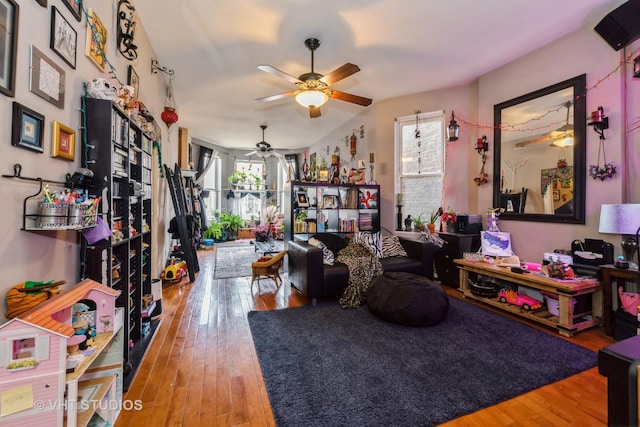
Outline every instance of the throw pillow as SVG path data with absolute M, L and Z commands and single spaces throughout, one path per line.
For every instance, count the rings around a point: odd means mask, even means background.
M 319 233 L 311 236 L 311 238 L 314 238 L 324 243 L 327 248 L 336 256 L 341 249 L 345 248 L 348 244 L 348 239 L 333 233 Z
M 398 236 L 394 235 L 389 236 L 383 236 L 382 250 L 384 258 L 391 257 L 408 257 L 408 255 L 403 247 L 400 242 Z
M 335 259 L 333 252 L 327 248 L 325 244 L 317 239 L 312 237 L 308 241 L 309 244 L 322 249 L 323 257 L 323 263 L 327 265 L 334 265 Z
M 364 245 L 378 258 L 383 258 L 382 243 L 382 237 L 381 232 L 377 232 L 373 233 L 369 232 L 355 232 L 352 239 L 356 243 L 360 243 Z

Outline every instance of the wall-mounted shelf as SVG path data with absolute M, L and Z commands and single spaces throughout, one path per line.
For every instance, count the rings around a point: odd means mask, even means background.
M 26 197 L 23 202 L 23 217 L 22 230 L 29 231 L 52 231 L 75 230 L 81 231 L 95 226 L 95 215 L 94 213 L 92 221 L 85 221 L 81 224 L 74 222 L 71 226 L 67 220 L 68 216 L 67 205 L 61 205 L 59 209 L 52 209 L 47 213 L 46 218 L 50 221 L 41 221 L 45 216 L 38 212 L 38 204 L 35 198 L 44 195 L 45 185 L 52 185 L 71 189 L 80 187 L 71 183 L 71 176 L 67 174 L 65 182 L 46 179 L 39 177 L 30 177 L 21 175 L 22 166 L 19 164 L 14 164 L 13 169 L 13 174 L 2 174 L 3 178 L 33 182 L 37 182 L 39 186 L 38 191 L 34 194 Z M 89 186 L 82 186 L 83 189 Z

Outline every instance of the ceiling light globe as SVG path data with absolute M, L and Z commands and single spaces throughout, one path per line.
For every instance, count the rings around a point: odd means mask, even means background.
M 315 108 L 320 107 L 328 101 L 329 97 L 324 92 L 315 90 L 307 90 L 297 94 L 295 97 L 296 102 L 302 106 L 306 108 Z

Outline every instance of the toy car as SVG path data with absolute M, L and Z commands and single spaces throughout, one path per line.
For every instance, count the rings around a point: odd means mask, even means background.
M 508 303 L 514 305 L 519 306 L 528 311 L 533 309 L 537 309 L 542 307 L 542 302 L 535 299 L 529 296 L 523 292 L 517 292 L 512 289 L 502 289 L 498 294 L 498 300 L 502 303 Z

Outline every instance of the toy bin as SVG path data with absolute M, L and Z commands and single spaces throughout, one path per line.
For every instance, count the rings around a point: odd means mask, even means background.
M 43 228 L 50 228 L 65 227 L 67 224 L 67 205 L 56 203 L 39 202 L 38 205 L 38 227 Z
M 549 313 L 555 316 L 559 316 L 559 303 L 558 299 L 551 298 L 550 296 L 546 295 L 544 295 L 544 296 Z M 575 309 L 576 302 L 577 302 L 575 298 L 572 298 L 572 303 Z

